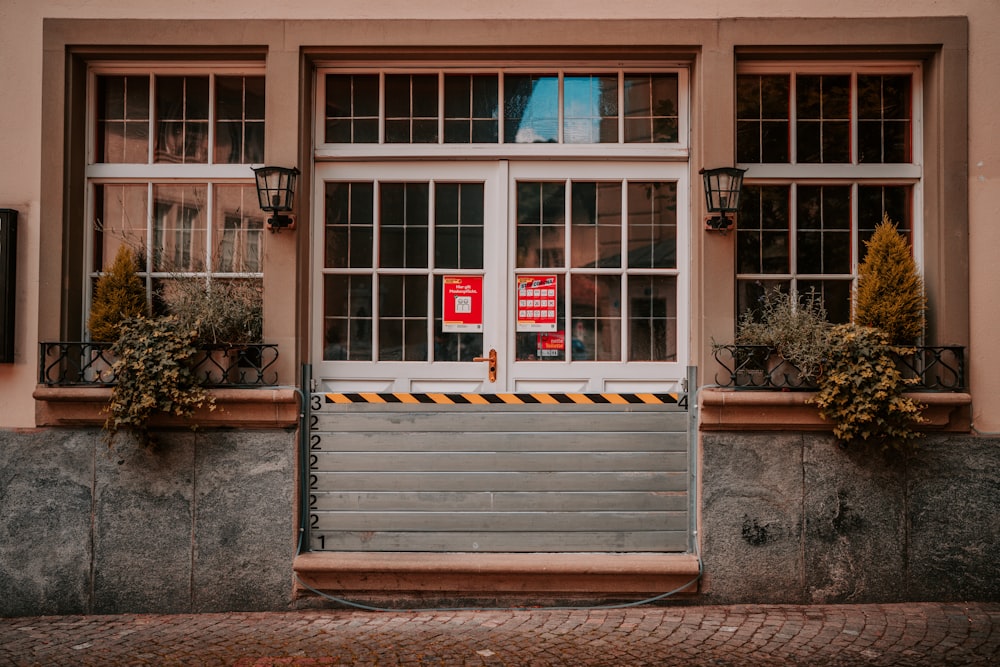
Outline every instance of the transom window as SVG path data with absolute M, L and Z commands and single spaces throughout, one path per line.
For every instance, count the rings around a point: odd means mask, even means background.
M 748 170 L 736 232 L 737 313 L 755 308 L 764 292 L 773 287 L 820 294 L 831 321 L 849 321 L 852 289 L 867 241 L 886 212 L 910 242 L 918 243 L 920 185 L 922 178 L 919 140 L 919 68 L 909 64 L 875 66 L 852 64 L 767 65 L 743 63 L 737 74 L 736 134 L 738 162 Z
M 324 106 L 320 144 L 679 144 L 686 128 L 680 103 L 683 78 L 681 71 L 657 72 L 579 72 L 554 69 L 540 72 L 497 71 L 465 73 L 459 72 L 407 73 L 389 72 L 327 73 L 321 77 Z
M 95 66 L 91 73 L 92 106 L 90 156 L 87 169 L 90 218 L 88 273 L 92 283 L 113 260 L 120 245 L 129 245 L 138 255 L 151 304 L 169 279 L 182 278 L 245 280 L 259 285 L 262 277 L 264 226 L 249 165 L 263 162 L 265 84 L 262 70 L 259 66 L 173 68 L 161 70 Z

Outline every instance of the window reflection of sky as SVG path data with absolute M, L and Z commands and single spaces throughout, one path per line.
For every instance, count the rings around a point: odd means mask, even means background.
M 557 142 L 558 138 L 559 81 L 556 76 L 532 77 L 529 91 L 521 92 L 517 87 L 524 87 L 527 82 L 510 76 L 511 83 L 515 81 L 521 85 L 512 89 L 508 88 L 507 103 L 508 129 L 513 130 L 513 137 L 508 136 L 507 142 L 526 143 Z M 564 143 L 595 143 L 601 141 L 601 129 L 602 111 L 611 116 L 617 113 L 617 90 L 604 91 L 606 78 L 594 76 L 565 77 L 563 85 L 564 106 Z M 603 98 L 611 96 L 613 108 L 605 110 L 601 108 L 608 105 Z

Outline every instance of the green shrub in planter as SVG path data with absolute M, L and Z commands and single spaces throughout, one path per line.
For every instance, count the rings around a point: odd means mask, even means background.
M 259 281 L 244 279 L 216 279 L 209 283 L 200 278 L 178 277 L 164 282 L 160 296 L 169 314 L 177 317 L 180 326 L 196 330 L 199 343 L 215 345 L 223 344 L 233 346 L 262 343 L 263 308 L 262 289 Z
M 163 413 L 180 417 L 191 417 L 198 408 L 206 406 L 214 410 L 214 400 L 200 384 L 192 371 L 192 361 L 197 351 L 195 343 L 197 333 L 195 329 L 180 327 L 176 317 L 155 318 L 139 317 L 124 322 L 120 328 L 120 335 L 112 349 L 116 357 L 113 369 L 117 381 L 112 390 L 105 427 L 110 443 L 121 429 L 127 429 L 133 432 L 143 445 L 150 445 L 149 419 L 156 414 Z
M 916 343 L 923 334 L 926 303 L 922 280 L 919 274 L 909 246 L 888 216 L 884 215 L 867 245 L 867 255 L 860 266 L 855 305 L 855 322 L 861 325 L 877 328 L 887 333 L 890 343 L 908 345 Z
M 920 434 L 915 427 L 923 421 L 918 403 L 904 395 L 905 388 L 918 380 L 906 380 L 895 365 L 889 353 L 906 351 L 891 346 L 888 334 L 878 329 L 850 324 L 835 326 L 830 333 L 829 360 L 819 380 L 819 391 L 808 400 L 818 407 L 821 418 L 834 422 L 833 433 L 843 446 L 858 443 L 876 445 L 882 448 L 902 449 Z
M 734 342 L 738 345 L 756 345 L 772 347 L 784 359 L 797 368 L 803 380 L 814 380 L 821 374 L 827 355 L 827 336 L 830 328 L 820 296 L 813 291 L 801 297 L 796 292 L 786 293 L 777 287 L 764 293 L 759 310 L 746 312 L 740 317 Z
M 104 274 L 97 280 L 88 319 L 88 328 L 92 341 L 113 342 L 118 338 L 121 325 L 126 320 L 148 314 L 145 284 L 138 274 L 139 266 L 134 253 L 129 247 L 121 245 L 112 264 Z

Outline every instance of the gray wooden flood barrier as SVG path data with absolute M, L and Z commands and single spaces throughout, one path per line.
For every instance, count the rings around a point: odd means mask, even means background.
M 341 395 L 315 394 L 311 400 L 309 466 L 309 543 L 312 550 L 458 552 L 687 552 L 689 547 L 688 411 L 672 401 L 600 403 L 499 403 L 465 404 L 350 400 Z

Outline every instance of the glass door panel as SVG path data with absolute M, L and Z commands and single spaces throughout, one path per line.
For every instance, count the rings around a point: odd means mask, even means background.
M 318 217 L 322 219 L 316 260 L 323 278 L 313 291 L 317 314 L 321 313 L 314 373 L 329 390 L 388 392 L 494 392 L 502 389 L 489 381 L 488 364 L 476 360 L 502 344 L 502 289 L 499 283 L 505 253 L 485 251 L 503 247 L 503 213 L 497 215 L 495 206 L 498 168 L 495 164 L 319 165 Z
M 687 230 L 678 217 L 686 214 L 686 165 L 626 163 L 537 163 L 512 163 L 509 178 L 512 268 L 507 287 L 515 293 L 509 380 L 511 391 L 600 392 L 675 390 L 684 373 L 687 354 L 687 322 L 678 313 L 686 313 L 687 293 Z

